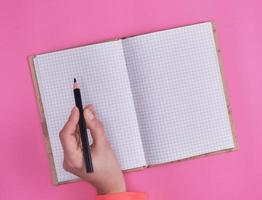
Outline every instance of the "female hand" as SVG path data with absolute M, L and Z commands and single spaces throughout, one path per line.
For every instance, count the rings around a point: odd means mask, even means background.
M 98 194 L 105 194 L 119 192 L 125 192 L 126 188 L 125 183 L 121 169 L 118 162 L 106 137 L 104 129 L 102 124 L 97 117 L 93 106 L 89 105 L 84 108 L 84 115 L 87 127 L 90 129 L 91 135 L 93 140 L 93 144 L 91 146 L 91 155 L 94 169 L 94 173 L 86 173 L 82 150 L 81 143 L 78 126 L 79 115 L 79 111 L 76 106 L 72 110 L 68 120 L 59 134 L 61 143 L 63 147 L 64 153 L 64 159 L 63 166 L 65 170 L 80 177 L 85 180 L 91 183 L 96 189 Z

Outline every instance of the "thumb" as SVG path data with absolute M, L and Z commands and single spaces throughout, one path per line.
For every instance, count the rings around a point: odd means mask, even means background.
M 92 105 L 87 105 L 84 110 L 84 116 L 87 128 L 91 129 L 90 130 L 91 135 L 93 140 L 93 144 L 96 145 L 103 145 L 106 139 L 105 133 L 103 125 L 99 119 L 97 119 L 95 111 Z

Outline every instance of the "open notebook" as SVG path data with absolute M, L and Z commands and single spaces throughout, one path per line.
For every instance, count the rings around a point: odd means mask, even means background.
M 95 107 L 99 117 L 103 122 L 110 142 L 123 170 L 155 165 L 183 159 L 223 150 L 231 150 L 236 146 L 226 98 L 224 91 L 216 45 L 213 26 L 211 22 L 207 22 L 188 26 L 136 36 L 123 39 L 68 49 L 39 55 L 31 57 L 31 64 L 32 72 L 48 144 L 50 148 L 50 156 L 54 169 L 55 183 L 60 183 L 78 178 L 62 169 L 63 153 L 59 138 L 59 132 L 67 119 L 74 102 L 72 87 L 72 81 L 76 76 L 81 88 L 83 104 L 92 103 Z

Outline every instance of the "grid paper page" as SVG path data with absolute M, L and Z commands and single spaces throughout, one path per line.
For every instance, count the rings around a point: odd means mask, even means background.
M 77 177 L 65 171 L 62 166 L 63 160 L 63 153 L 59 138 L 59 132 L 68 118 L 70 111 L 74 105 L 73 90 L 72 86 L 74 77 L 76 77 L 81 89 L 83 105 L 91 103 L 95 106 L 98 116 L 103 123 L 110 142 L 123 169 L 127 169 L 144 166 L 145 162 L 144 154 L 137 121 L 133 100 L 123 53 L 121 40 L 109 42 L 92 45 L 35 56 L 34 62 L 36 73 L 43 106 L 54 159 L 58 182 L 67 181 Z
M 145 154 L 148 165 L 172 161 L 207 153 L 225 149 L 233 148 L 234 144 L 224 93 L 211 22 L 194 25 L 132 37 L 122 41 L 133 95 Z

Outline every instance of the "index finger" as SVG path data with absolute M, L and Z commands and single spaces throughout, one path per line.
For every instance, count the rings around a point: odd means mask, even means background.
M 71 112 L 71 114 L 68 120 L 62 129 L 59 134 L 60 140 L 64 151 L 67 152 L 71 152 L 76 149 L 78 145 L 76 139 L 75 134 L 76 136 L 76 131 L 78 124 L 79 116 L 79 112 L 77 108 L 75 107 L 74 107 Z

